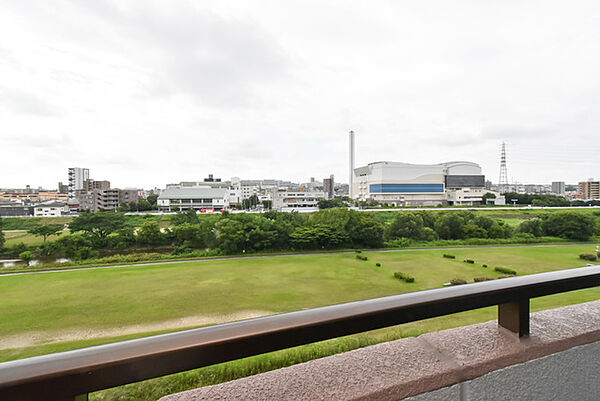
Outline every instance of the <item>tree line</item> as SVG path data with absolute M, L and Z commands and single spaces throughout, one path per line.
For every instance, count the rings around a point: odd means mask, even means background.
M 122 250 L 136 248 L 151 249 L 162 248 L 177 254 L 198 250 L 210 250 L 224 254 L 238 254 L 267 251 L 375 248 L 405 246 L 411 242 L 423 242 L 480 239 L 499 240 L 518 236 L 523 239 L 549 236 L 575 240 L 587 240 L 599 233 L 598 219 L 591 215 L 574 212 L 552 212 L 523 222 L 514 229 L 499 219 L 495 219 L 468 211 L 422 211 L 397 213 L 390 221 L 385 221 L 381 214 L 361 212 L 344 208 L 330 208 L 307 215 L 270 211 L 260 214 L 224 214 L 199 217 L 194 210 L 187 210 L 172 216 L 168 227 L 164 227 L 154 220 L 145 221 L 141 224 L 128 220 L 123 213 L 113 212 L 84 213 L 74 218 L 68 226 L 68 231 L 63 231 L 63 226 L 40 225 L 30 228 L 28 232 L 44 238 L 43 244 L 30 247 L 20 244 L 5 249 L 5 253 L 18 254 L 24 251 L 33 251 L 36 256 L 63 256 L 75 259 L 85 259 L 95 257 L 104 250 Z M 47 241 L 51 236 L 59 236 L 56 241 Z M 0 249 L 5 239 L 0 233 Z

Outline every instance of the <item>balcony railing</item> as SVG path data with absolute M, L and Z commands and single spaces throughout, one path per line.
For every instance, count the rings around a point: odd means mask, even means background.
M 600 286 L 600 266 L 591 266 L 417 292 L 323 307 L 200 328 L 8 362 L 0 363 L 0 400 L 85 400 L 90 392 L 165 375 L 336 337 L 489 306 L 498 305 L 498 324 L 521 336 L 529 336 L 529 299 L 537 297 L 591 287 Z

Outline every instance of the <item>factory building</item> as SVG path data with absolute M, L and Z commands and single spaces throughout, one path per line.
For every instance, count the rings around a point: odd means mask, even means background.
M 396 206 L 421 206 L 456 205 L 469 206 L 483 204 L 483 194 L 491 191 L 485 189 L 485 178 L 479 165 L 475 163 L 463 161 L 458 161 L 427 165 L 383 161 L 373 163 L 353 169 L 351 193 L 353 198 L 360 201 L 367 201 L 372 200 Z

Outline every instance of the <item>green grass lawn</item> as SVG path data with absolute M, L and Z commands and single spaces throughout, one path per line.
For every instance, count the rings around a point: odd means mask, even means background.
M 439 287 L 453 278 L 463 278 L 470 281 L 479 276 L 498 277 L 492 267 L 499 266 L 514 268 L 520 275 L 586 265 L 576 255 L 593 249 L 592 245 L 517 248 L 458 249 L 394 252 L 367 252 L 368 261 L 360 261 L 352 254 L 333 254 L 211 261 L 106 269 L 87 270 L 31 275 L 0 277 L 0 337 L 34 331 L 51 331 L 82 328 L 108 328 L 162 321 L 196 315 L 223 315 L 251 310 L 259 310 L 277 313 Z M 392 277 L 397 270 L 415 277 L 416 283 L 407 284 Z M 443 252 L 457 255 L 455 260 L 442 258 Z M 475 259 L 475 265 L 465 264 L 462 259 Z M 376 262 L 382 263 L 382 267 L 375 267 Z M 482 264 L 491 266 L 483 269 Z
M 440 287 L 453 278 L 464 278 L 471 282 L 474 277 L 485 276 L 496 278 L 499 274 L 492 269 L 496 266 L 512 267 L 521 275 L 584 266 L 585 262 L 578 259 L 578 253 L 593 251 L 594 245 L 545 247 L 457 249 L 393 252 L 365 252 L 368 261 L 360 261 L 352 254 L 338 254 L 180 263 L 176 264 L 90 270 L 5 277 L 0 278 L 0 339 L 35 333 L 59 333 L 66 330 L 98 330 L 164 321 L 198 315 L 215 316 L 255 310 L 276 313 Z M 152 400 L 168 393 L 227 380 L 383 341 L 494 319 L 497 308 L 492 307 L 431 319 L 327 341 L 219 365 L 97 393 L 95 399 L 137 399 Z M 43 344 L 24 348 L 0 350 L 0 361 L 60 351 L 142 336 L 150 333 L 139 333 L 125 336 Z M 532 300 L 532 309 L 537 310 L 600 299 L 600 289 L 596 288 Z M 407 284 L 392 277 L 397 270 L 415 277 L 415 283 Z M 457 256 L 454 260 L 441 257 L 445 252 Z M 462 262 L 466 258 L 476 260 L 473 265 Z
M 43 238 L 32 234 L 27 233 L 27 231 L 10 231 L 4 232 L 5 240 L 5 246 L 9 247 L 17 244 L 22 243 L 26 245 L 35 245 L 43 243 Z M 48 239 L 48 241 L 54 240 L 58 237 L 54 236 Z

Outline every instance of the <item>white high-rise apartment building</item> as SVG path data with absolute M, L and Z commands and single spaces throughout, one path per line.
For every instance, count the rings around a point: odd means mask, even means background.
M 68 168 L 68 199 L 75 199 L 76 190 L 83 189 L 84 183 L 89 177 L 89 168 L 72 167 L 74 168 Z

